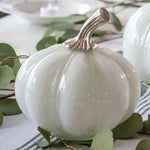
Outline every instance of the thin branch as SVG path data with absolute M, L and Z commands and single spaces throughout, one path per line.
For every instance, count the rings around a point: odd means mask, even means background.
M 71 146 L 67 144 L 62 140 L 59 141 L 61 142 L 65 145 L 67 149 L 72 150 L 79 150 L 77 149 L 76 148 Z
M 11 59 L 26 59 L 30 56 L 24 55 L 20 55 L 18 56 L 10 57 L 12 56 L 6 57 L 0 60 L 0 65 L 5 61 Z
M 106 23 L 108 24 L 115 25 L 116 26 L 124 28 L 126 26 L 117 24 L 110 22 Z
M 122 38 L 123 36 L 122 35 L 120 36 L 109 39 L 104 40 L 97 42 L 97 44 L 104 43 L 102 42 L 112 41 L 113 40 Z
M 13 94 L 6 95 L 2 97 L 0 97 L 0 101 L 1 100 L 14 96 L 15 96 L 15 93 L 11 93 Z
M 15 82 L 15 80 L 11 80 L 11 83 Z
M 146 130 L 147 129 L 142 129 L 143 132 L 150 135 L 150 131 Z
M 142 85 L 148 88 L 150 88 L 150 85 L 143 83 L 142 84 Z
M 0 91 L 14 91 L 14 89 L 0 89 Z

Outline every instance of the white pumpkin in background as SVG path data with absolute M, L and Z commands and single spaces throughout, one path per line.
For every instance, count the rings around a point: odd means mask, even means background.
M 146 5 L 139 9 L 129 20 L 126 26 L 124 34 L 124 48 L 123 55 L 133 64 L 137 71 L 139 75 L 141 80 L 147 83 L 150 83 L 150 4 L 146 4 Z
M 131 64 L 124 58 L 121 55 L 106 49 L 101 48 L 91 41 L 91 35 L 95 29 L 109 20 L 109 13 L 104 9 L 100 9 L 95 12 L 87 21 L 83 26 L 78 36 L 65 42 L 66 43 L 52 46 L 31 56 L 22 66 L 17 76 L 15 87 L 17 102 L 25 115 L 37 123 L 37 125 L 49 131 L 54 135 L 68 139 L 78 140 L 79 139 L 86 140 L 91 138 L 100 130 L 105 127 L 112 129 L 125 120 L 132 114 L 139 98 L 140 92 L 140 87 L 139 80 L 135 71 Z

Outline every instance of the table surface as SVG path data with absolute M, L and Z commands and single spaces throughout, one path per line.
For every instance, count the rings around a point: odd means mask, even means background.
M 7 16 L 1 19 L 0 20 L 0 43 L 4 42 L 7 43 L 11 44 L 13 46 L 17 49 L 17 54 L 26 54 L 30 55 L 34 53 L 36 51 L 35 47 L 37 43 L 41 38 L 43 34 L 46 29 L 46 26 L 34 25 L 29 23 L 23 19 L 18 16 Z M 36 141 L 41 138 L 41 137 L 36 129 L 37 127 L 33 122 L 29 120 L 22 114 L 21 115 L 11 116 L 4 117 L 4 121 L 1 127 L 0 128 L 0 150 L 13 150 L 23 145 L 30 140 L 30 142 L 22 148 L 20 148 L 20 150 L 31 149 L 31 150 L 35 148 L 35 147 L 31 145 Z M 146 138 L 142 136 L 137 135 L 134 139 L 128 140 L 117 140 L 114 145 L 114 150 L 134 150 L 137 144 L 141 139 L 142 138 Z M 118 51 L 123 49 L 122 44 L 122 39 L 117 39 L 119 40 L 115 40 L 107 42 L 101 44 L 102 47 L 106 47 L 111 49 L 115 51 Z M 28 148 L 31 146 L 33 148 Z M 34 137 L 36 138 L 34 140 L 33 137 Z M 32 138 L 32 142 L 31 141 Z

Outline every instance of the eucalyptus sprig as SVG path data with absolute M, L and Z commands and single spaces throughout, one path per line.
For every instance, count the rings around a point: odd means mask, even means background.
M 113 144 L 116 139 L 126 139 L 133 138 L 137 133 L 141 131 L 145 128 L 148 128 L 149 130 L 150 119 L 150 115 L 148 121 L 144 121 L 143 123 L 142 117 L 140 114 L 136 113 L 133 113 L 128 119 L 111 131 L 109 128 L 105 128 L 100 131 L 95 135 L 91 141 L 79 141 L 81 142 L 75 141 L 68 141 L 61 139 L 58 138 L 56 141 L 48 144 L 49 143 L 45 142 L 50 140 L 46 140 L 49 138 L 50 132 L 40 128 L 40 129 L 40 133 L 45 137 L 45 140 L 40 141 L 36 142 L 36 144 L 39 148 L 43 148 L 43 147 L 57 150 L 61 149 L 62 150 L 70 149 L 68 150 L 113 150 Z M 140 141 L 136 148 L 136 150 L 149 150 L 150 142 L 150 140 L 145 139 L 145 140 Z M 43 132 L 41 132 L 41 131 L 45 131 Z
M 117 2 L 113 1 L 109 0 L 111 1 L 107 0 L 99 0 L 101 1 L 106 4 L 105 5 L 104 7 L 106 8 L 113 7 L 123 6 L 126 7 L 137 7 L 138 8 L 142 6 L 141 3 L 145 3 L 150 2 L 150 0 L 125 0 Z
M 79 30 L 81 26 L 85 21 L 88 17 L 89 16 L 83 15 L 71 15 L 71 16 L 63 18 L 60 19 L 54 22 L 52 22 L 46 30 L 43 36 L 39 42 L 37 43 L 36 48 L 38 51 L 49 47 L 55 44 L 61 43 L 70 38 L 72 38 L 76 36 L 79 32 L 81 30 Z M 108 35 L 113 35 L 115 36 L 119 34 L 117 33 L 122 31 L 124 27 L 121 22 L 120 20 L 114 12 L 110 12 L 110 15 L 111 19 L 109 23 L 107 23 L 113 25 L 116 30 L 116 32 L 108 30 L 97 30 L 93 33 L 93 37 L 102 37 Z
M 16 99 L 12 98 L 15 94 L 14 90 L 12 89 L 5 88 L 7 85 L 14 81 L 14 79 L 21 65 L 19 61 L 19 59 L 25 59 L 29 57 L 25 55 L 21 55 L 17 56 L 13 47 L 8 44 L 4 43 L 0 43 L 0 91 L 6 91 L 10 93 L 6 95 L 0 95 L 0 125 L 2 125 L 3 120 L 3 116 L 6 115 L 16 115 L 21 113 L 21 111 L 16 101 Z

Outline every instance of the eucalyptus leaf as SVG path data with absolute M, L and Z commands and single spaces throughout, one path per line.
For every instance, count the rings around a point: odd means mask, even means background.
M 93 33 L 93 36 L 103 36 L 107 34 L 107 31 L 97 30 L 96 29 Z
M 125 3 L 122 5 L 126 6 L 135 7 L 136 8 L 140 8 L 141 6 L 142 5 L 138 5 L 131 3 Z
M 143 139 L 145 140 L 140 141 L 136 148 L 136 150 L 150 150 L 150 140 L 148 139 Z
M 53 30 L 50 34 L 49 32 L 49 36 L 53 37 L 58 41 L 65 33 L 65 31 L 54 30 L 54 32 Z
M 56 37 L 44 37 L 44 38 L 40 40 L 36 46 L 37 51 L 47 48 L 50 46 L 57 44 L 57 42 L 55 38 Z
M 119 125 L 114 129 L 112 130 L 113 132 L 114 138 L 117 139 L 125 139 L 130 138 L 136 135 L 136 133 L 140 131 L 143 127 L 143 123 L 141 115 L 137 113 L 135 113 L 130 116 L 132 117 L 129 117 L 126 121 Z
M 49 149 L 52 150 L 66 150 L 66 149 L 65 145 L 59 142 L 60 143 L 53 143 L 50 147 Z
M 74 29 L 75 25 L 72 23 L 60 21 L 55 22 L 51 23 L 49 27 L 53 30 L 58 30 L 62 31 Z
M 51 135 L 49 131 L 46 130 L 41 128 L 42 127 L 38 127 L 38 130 L 43 136 L 47 141 L 48 142 L 50 143 L 50 135 Z
M 43 36 L 43 37 L 47 37 L 50 36 L 55 37 L 58 42 L 59 38 L 61 38 L 67 31 L 67 35 L 71 30 L 74 30 L 74 24 L 72 23 L 60 21 L 58 22 L 53 22 L 47 29 Z
M 0 113 L 0 127 L 2 125 L 3 121 L 3 115 L 1 111 Z
M 52 33 L 56 30 L 52 29 L 52 27 L 50 25 L 46 30 L 43 36 L 43 37 L 47 37 L 51 36 L 51 32 Z
M 113 148 L 113 138 L 112 131 L 110 129 L 106 128 L 104 128 L 104 129 L 98 132 L 93 139 L 91 146 L 91 149 L 94 150 L 112 150 Z
M 14 74 L 12 68 L 11 68 L 7 65 L 4 65 L 0 66 L 0 87 L 3 87 L 8 85 L 14 76 Z
M 81 141 L 83 140 L 79 141 L 69 141 L 72 143 L 82 145 L 91 145 L 92 141 L 93 140 L 85 141 Z
M 117 31 L 121 31 L 123 27 L 121 22 L 117 16 L 114 14 L 116 13 L 110 12 L 111 21 Z
M 150 2 L 150 0 L 140 0 L 143 2 Z
M 48 147 L 50 143 L 46 140 L 42 140 L 35 143 L 39 148 L 41 148 Z
M 69 146 L 71 146 L 77 149 L 83 149 L 88 148 L 87 145 L 85 145 L 77 143 L 69 143 Z
M 121 55 L 123 55 L 123 51 L 122 50 L 117 52 L 118 53 Z
M 14 75 L 16 76 L 21 66 L 20 61 L 17 59 L 14 60 L 13 72 L 14 70 Z
M 12 57 L 16 56 L 15 50 L 8 44 L 4 43 L 0 43 L 0 60 L 2 60 L 4 58 L 8 57 Z M 4 60 L 3 65 L 9 65 L 7 66 L 13 67 L 14 63 L 14 59 L 9 59 L 5 61 Z
M 148 119 L 147 121 L 144 121 L 143 126 L 143 128 L 149 131 L 150 131 L 150 116 L 149 114 Z
M 81 15 L 75 14 L 67 17 L 61 18 L 58 20 L 60 21 L 72 23 L 76 23 L 81 22 L 86 20 L 88 18 L 84 15 Z
M 59 42 L 64 42 L 64 41 L 74 37 L 78 35 L 77 34 L 80 32 L 78 30 L 72 29 L 70 30 L 66 30 L 65 34 L 60 38 Z
M 50 28 L 45 32 L 45 33 L 43 37 L 49 37 L 47 36 L 54 37 L 58 42 L 60 38 L 64 36 L 63 35 L 67 32 L 65 31 L 58 30 L 54 30 Z
M 122 2 L 112 2 L 109 4 L 105 6 L 105 8 L 116 7 L 114 6 L 119 6 L 124 4 L 124 2 L 120 1 Z
M 2 99 L 4 100 L 0 100 L 0 112 L 4 113 L 2 114 L 5 115 L 16 115 L 22 113 L 15 99 Z

